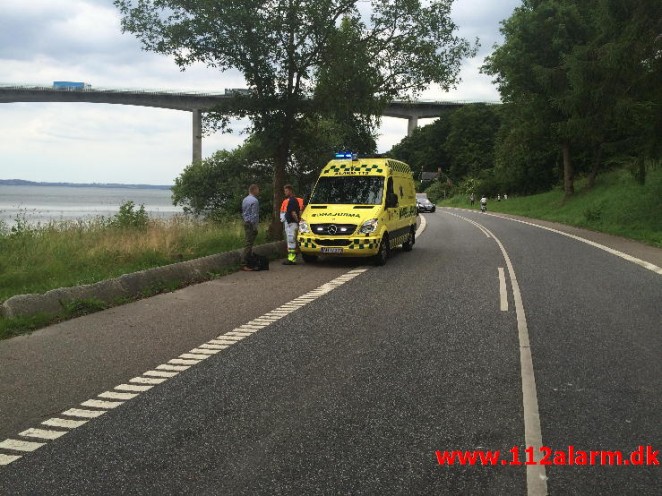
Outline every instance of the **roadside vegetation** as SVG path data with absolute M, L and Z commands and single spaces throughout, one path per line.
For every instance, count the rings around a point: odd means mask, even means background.
M 130 202 L 126 202 L 115 217 L 73 222 L 51 222 L 45 225 L 32 226 L 20 218 L 10 230 L 5 225 L 0 234 L 0 302 L 17 294 L 40 293 L 53 289 L 97 282 L 124 274 L 241 248 L 243 244 L 243 229 L 238 219 L 220 221 L 200 220 L 186 216 L 180 216 L 167 220 L 150 219 L 142 208 L 137 208 Z M 255 243 L 264 242 L 264 228 Z
M 232 96 L 226 108 L 206 114 L 206 130 L 226 129 L 230 118 L 248 117 L 250 138 L 240 147 L 189 164 L 174 184 L 173 202 L 204 221 L 183 217 L 166 222 L 150 220 L 143 209 L 127 203 L 116 217 L 88 222 L 54 223 L 34 228 L 18 218 L 11 230 L 0 224 L 0 302 L 11 296 L 98 281 L 131 272 L 239 248 L 244 240 L 238 217 L 241 201 L 250 182 L 262 185 L 261 204 L 270 239 L 280 239 L 283 231 L 277 215 L 285 183 L 293 183 L 299 196 L 308 194 L 323 164 L 339 149 L 366 154 L 374 153 L 381 114 L 389 101 L 419 97 L 433 82 L 445 91 L 457 84 L 461 63 L 476 54 L 478 45 L 457 36 L 450 14 L 451 2 L 370 2 L 370 23 L 358 1 L 261 3 L 238 10 L 233 2 L 214 2 L 212 23 L 207 2 L 183 6 L 174 0 L 113 0 L 121 16 L 122 30 L 138 37 L 145 50 L 172 56 L 181 70 L 200 62 L 218 70 L 236 69 L 244 76 L 248 91 Z M 417 180 L 422 172 L 438 173 L 436 180 L 418 184 L 433 201 L 450 198 L 448 205 L 464 205 L 470 193 L 491 197 L 489 209 L 551 220 L 635 238 L 660 246 L 662 182 L 662 42 L 660 0 L 641 0 L 626 9 L 620 3 L 600 0 L 542 0 L 522 3 L 502 25 L 503 42 L 485 60 L 481 71 L 492 76 L 499 88 L 502 105 L 466 104 L 447 109 L 435 123 L 418 129 L 394 147 L 388 155 L 410 164 Z M 98 309 L 98 302 L 86 301 L 65 309 L 71 316 Z M 13 332 L 19 320 L 0 320 L 0 335 Z M 38 316 L 19 323 L 24 330 L 44 325 Z M 508 193 L 509 201 L 497 203 L 494 197 Z M 247 25 L 255 29 L 237 31 L 234 27 Z
M 593 188 L 587 188 L 588 178 L 576 180 L 577 191 L 571 199 L 566 199 L 560 186 L 551 191 L 534 195 L 520 197 L 509 195 L 507 200 L 497 201 L 496 197 L 490 197 L 488 203 L 488 211 L 518 215 L 561 223 L 574 226 L 621 236 L 647 243 L 662 248 L 662 167 L 649 172 L 646 184 L 640 184 L 628 170 L 614 170 L 599 176 Z M 464 194 L 458 194 L 449 199 L 440 201 L 439 205 L 466 208 L 471 208 L 468 196 Z M 479 195 L 473 209 L 479 210 Z
M 662 56 L 662 3 L 657 0 L 643 0 L 629 4 L 597 0 L 542 0 L 522 3 L 502 25 L 503 42 L 486 58 L 481 71 L 493 77 L 501 97 L 502 105 L 466 105 L 448 109 L 437 122 L 419 129 L 392 149 L 391 155 L 408 163 L 417 172 L 441 172 L 441 181 L 427 184 L 433 189 L 428 196 L 448 197 L 458 193 L 528 195 L 551 191 L 561 186 L 566 199 L 593 186 L 600 175 L 616 168 L 628 169 L 642 185 L 649 180 L 648 175 L 662 159 Z M 575 185 L 575 178 L 585 181 Z
M 43 293 L 52 289 L 93 283 L 133 272 L 242 248 L 244 240 L 243 228 L 238 219 L 200 219 L 189 216 L 180 216 L 165 220 L 150 219 L 142 206 L 137 207 L 131 202 L 125 202 L 114 217 L 72 222 L 52 222 L 35 226 L 29 224 L 24 217 L 19 216 L 11 227 L 0 223 L 0 302 L 18 294 Z M 11 318 L 0 317 L 0 340 L 26 333 L 65 320 L 102 310 L 113 306 L 98 300 L 87 299 L 67 303 L 58 316 L 40 315 Z M 184 286 L 180 284 L 166 284 L 149 288 L 139 297 L 148 297 L 160 293 L 172 291 Z M 265 242 L 267 224 L 261 227 L 256 244 Z M 217 274 L 209 274 L 210 279 L 232 272 L 232 267 Z M 129 301 L 118 300 L 112 304 L 120 305 Z
M 662 4 L 657 0 L 642 0 L 624 8 L 622 3 L 597 0 L 544 0 L 522 3 L 502 25 L 503 42 L 485 59 L 482 72 L 493 77 L 501 97 L 501 105 L 469 104 L 447 109 L 438 121 L 417 130 L 394 147 L 389 154 L 410 164 L 415 172 L 436 172 L 436 179 L 419 183 L 419 189 L 426 192 L 431 200 L 446 205 L 467 207 L 472 192 L 477 200 L 484 194 L 490 199 L 488 210 L 523 215 L 611 233 L 662 246 L 662 84 L 662 28 Z M 497 196 L 507 194 L 509 200 L 497 202 Z

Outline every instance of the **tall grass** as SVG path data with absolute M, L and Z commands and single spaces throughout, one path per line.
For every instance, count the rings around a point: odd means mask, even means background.
M 5 227 L 0 232 L 0 302 L 16 294 L 45 292 L 52 289 L 96 282 L 131 272 L 191 259 L 240 248 L 243 244 L 243 228 L 240 222 L 232 221 L 221 224 L 197 220 L 182 216 L 167 220 L 146 219 L 139 225 L 123 225 L 114 220 L 100 218 L 91 221 L 55 222 L 34 227 L 19 222 L 12 233 Z M 263 242 L 265 229 L 261 229 L 257 242 Z
M 608 172 L 598 177 L 596 185 L 591 189 L 587 189 L 585 180 L 576 181 L 576 192 L 574 196 L 566 200 L 562 190 L 558 189 L 545 193 L 523 197 L 515 197 L 509 196 L 508 200 L 498 202 L 493 198 L 489 199 L 488 210 L 552 221 L 617 235 L 645 242 L 662 248 L 662 167 L 650 171 L 644 186 L 637 182 L 628 170 L 617 170 Z M 467 198 L 457 196 L 440 204 L 469 208 Z M 479 209 L 477 200 L 474 208 Z

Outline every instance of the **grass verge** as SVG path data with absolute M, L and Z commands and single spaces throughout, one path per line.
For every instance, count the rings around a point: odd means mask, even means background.
M 64 304 L 62 311 L 57 315 L 38 314 L 33 316 L 8 318 L 0 317 L 0 340 L 6 339 L 31 332 L 50 325 L 117 306 L 164 293 L 172 292 L 187 286 L 187 282 L 177 283 L 171 282 L 153 286 L 143 291 L 141 295 L 134 298 L 121 298 L 109 303 L 94 299 L 75 300 Z M 239 265 L 227 267 L 217 272 L 208 272 L 207 281 L 238 271 Z
M 151 220 L 143 226 L 134 227 L 118 226 L 103 221 L 51 223 L 45 226 L 30 227 L 24 224 L 16 233 L 4 232 L 0 237 L 0 301 L 19 294 L 42 293 L 52 289 L 93 283 L 137 271 L 233 250 L 243 246 L 243 227 L 238 221 L 221 224 L 199 221 L 183 217 L 179 217 L 166 221 Z M 255 244 L 264 243 L 266 229 L 262 229 Z
M 598 177 L 596 185 L 591 189 L 586 189 L 586 179 L 576 180 L 576 194 L 565 201 L 563 191 L 559 189 L 540 194 L 523 197 L 509 196 L 508 200 L 497 201 L 492 198 L 488 204 L 488 211 L 504 213 L 557 222 L 565 224 L 633 239 L 658 247 L 662 247 L 662 168 L 650 171 L 645 185 L 638 184 L 627 170 L 610 171 Z M 456 196 L 439 204 L 445 206 L 471 208 L 467 199 L 463 196 Z M 479 209 L 477 200 L 474 209 Z
M 148 220 L 134 225 L 130 223 L 119 224 L 115 221 L 101 218 L 90 221 L 52 222 L 46 225 L 31 226 L 20 221 L 12 231 L 0 225 L 0 302 L 18 294 L 41 293 L 54 289 L 98 282 L 129 273 L 242 248 L 244 241 L 243 227 L 240 222 L 228 222 L 221 224 L 182 217 L 166 220 Z M 55 316 L 41 315 L 12 318 L 0 317 L 0 340 L 33 331 L 42 327 L 156 294 L 173 291 L 187 285 L 183 282 L 155 285 L 136 298 L 118 300 L 110 304 L 93 300 L 80 300 L 64 305 L 61 313 Z M 239 267 L 229 267 L 216 273 L 208 273 L 209 280 L 234 272 Z M 262 227 L 255 244 L 265 243 L 266 227 Z

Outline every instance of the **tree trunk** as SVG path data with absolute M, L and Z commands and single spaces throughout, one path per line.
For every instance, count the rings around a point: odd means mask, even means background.
M 574 172 L 571 160 L 570 149 L 570 143 L 566 141 L 562 145 L 563 158 L 564 176 L 564 191 L 566 199 L 570 197 L 574 194 Z
M 602 146 L 598 146 L 593 159 L 592 169 L 589 175 L 587 185 L 587 189 L 591 189 L 594 187 L 598 171 L 600 166 L 602 155 Z
M 289 139 L 285 137 L 278 144 L 274 158 L 273 193 L 272 219 L 267 234 L 268 239 L 273 241 L 282 239 L 283 233 L 283 226 L 279 217 L 280 206 L 284 198 L 283 187 L 285 183 L 285 174 L 289 151 Z

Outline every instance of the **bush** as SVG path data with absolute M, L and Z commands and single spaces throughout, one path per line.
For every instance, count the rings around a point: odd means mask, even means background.
M 600 221 L 602 216 L 602 208 L 599 206 L 591 206 L 584 209 L 583 215 L 586 222 L 590 224 L 595 223 Z
M 120 205 L 119 212 L 115 215 L 111 221 L 111 226 L 122 228 L 146 228 L 149 222 L 149 217 L 142 203 L 136 211 L 134 202 L 130 200 Z
M 439 181 L 434 181 L 425 191 L 429 199 L 432 203 L 436 203 L 444 199 L 448 196 L 447 188 L 446 184 Z

